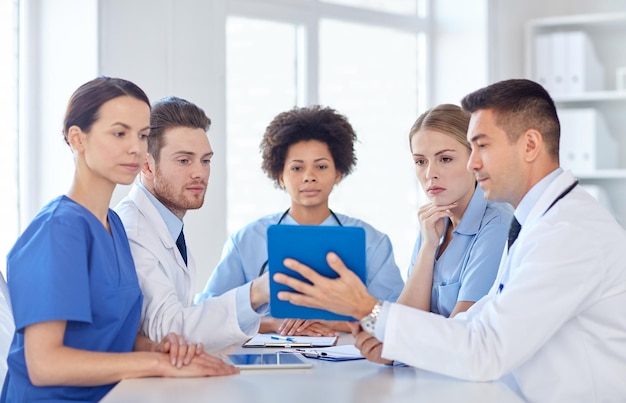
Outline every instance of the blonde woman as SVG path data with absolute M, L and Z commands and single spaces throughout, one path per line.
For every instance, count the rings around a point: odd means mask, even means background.
M 456 105 L 442 104 L 422 114 L 414 124 L 409 133 L 409 142 L 418 180 L 429 201 L 418 210 L 420 230 L 413 252 L 407 282 L 397 302 L 450 317 L 466 310 L 488 292 L 494 281 L 512 217 L 512 209 L 508 204 L 486 201 L 473 173 L 467 170 L 471 149 L 466 137 L 470 118 L 470 114 Z

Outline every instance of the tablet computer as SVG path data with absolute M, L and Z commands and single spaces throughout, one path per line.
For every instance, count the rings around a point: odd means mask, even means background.
M 286 369 L 291 368 L 295 369 L 300 368 L 311 368 L 313 364 L 305 358 L 300 353 L 276 352 L 272 353 L 235 354 L 228 355 L 226 361 L 234 366 L 243 370 L 246 369 Z
M 363 228 L 344 226 L 322 226 L 288 225 L 271 225 L 267 230 L 268 264 L 270 275 L 270 313 L 272 317 L 279 318 L 355 321 L 357 319 L 319 309 L 300 306 L 278 299 L 277 292 L 294 290 L 282 284 L 276 283 L 273 279 L 274 274 L 280 272 L 302 280 L 307 281 L 297 273 L 287 268 L 283 264 L 284 259 L 289 258 L 295 259 L 317 271 L 321 275 L 331 278 L 336 278 L 337 274 L 327 263 L 326 256 L 330 251 L 334 252 L 343 260 L 347 267 L 354 271 L 364 284 L 366 283 L 366 253 L 365 232 Z

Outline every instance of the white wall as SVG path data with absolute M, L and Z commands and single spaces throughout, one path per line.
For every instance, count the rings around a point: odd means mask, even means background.
M 53 2 L 42 0 L 26 0 L 21 2 L 22 14 L 21 28 L 22 42 L 20 53 L 23 65 L 21 72 L 21 108 L 20 124 L 21 128 L 20 149 L 20 196 L 23 207 L 20 219 L 22 229 L 29 223 L 39 209 L 51 199 L 68 191 L 73 176 L 74 166 L 72 155 L 62 136 L 62 126 L 65 109 L 72 92 L 80 85 L 97 75 L 97 0 L 57 0 Z M 81 18 L 74 18 L 68 23 L 67 9 Z
M 432 0 L 435 22 L 433 28 L 432 56 L 431 106 L 443 103 L 460 104 L 460 100 L 467 94 L 488 84 L 488 21 L 487 14 L 488 0 Z

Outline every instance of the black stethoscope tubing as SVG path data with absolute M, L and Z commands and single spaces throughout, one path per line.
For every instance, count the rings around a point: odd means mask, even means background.
M 276 225 L 280 225 L 291 209 L 289 207 L 281 216 Z M 338 224 L 339 226 L 343 226 L 343 225 L 335 213 L 330 209 L 329 208 L 330 213 Z M 261 267 L 260 271 L 259 272 L 259 276 L 263 275 L 268 264 L 268 260 L 266 260 Z

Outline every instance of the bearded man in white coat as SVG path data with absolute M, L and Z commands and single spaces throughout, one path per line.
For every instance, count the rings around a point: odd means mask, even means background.
M 513 386 L 526 400 L 536 402 L 626 402 L 626 233 L 606 209 L 583 189 L 572 174 L 559 167 L 560 127 L 554 102 L 544 88 L 530 80 L 516 79 L 498 82 L 468 95 L 462 100 L 462 107 L 472 114 L 467 135 L 473 149 L 467 166 L 489 200 L 509 202 L 515 209 L 508 247 L 495 253 L 503 253 L 498 275 L 490 292 L 467 311 L 451 319 L 397 304 L 376 300 L 336 255 L 329 254 L 328 261 L 340 277 L 329 280 L 296 261 L 286 260 L 285 265 L 303 275 L 312 285 L 277 273 L 274 279 L 300 292 L 280 292 L 278 297 L 296 304 L 325 309 L 360 319 L 360 325 L 354 325 L 355 344 L 369 360 L 387 363 L 396 360 L 417 367 L 465 380 L 482 381 L 513 378 Z
M 141 333 L 154 340 L 160 340 L 171 331 L 181 334 L 191 343 L 203 343 L 205 351 L 216 351 L 234 343 L 239 343 L 256 334 L 261 318 L 267 310 L 269 298 L 269 284 L 267 275 L 217 297 L 194 304 L 194 291 L 197 275 L 196 263 L 184 240 L 183 218 L 187 210 L 200 208 L 203 204 L 210 173 L 210 164 L 213 153 L 207 134 L 211 122 L 201 108 L 190 102 L 176 97 L 169 97 L 156 102 L 152 107 L 147 158 L 142 168 L 138 182 L 133 185 L 128 195 L 115 208 L 126 230 L 144 299 L 140 329 Z

